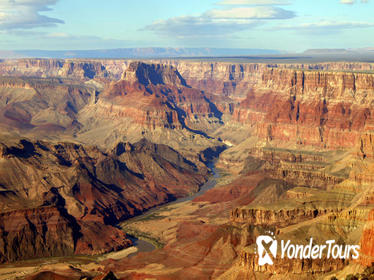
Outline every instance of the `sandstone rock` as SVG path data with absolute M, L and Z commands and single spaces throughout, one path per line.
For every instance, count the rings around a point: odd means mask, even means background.
M 255 225 L 268 225 L 266 226 L 275 225 L 281 227 L 288 225 L 295 224 L 306 220 L 315 218 L 321 215 L 340 212 L 342 209 L 282 209 L 278 210 L 262 209 L 254 209 L 243 207 L 245 208 L 237 208 L 232 210 L 231 215 L 231 220 L 235 222 L 252 224 Z
M 21 140 L 17 146 L 1 145 L 5 159 L 0 161 L 0 202 L 2 206 L 0 217 L 0 261 L 5 262 L 37 257 L 62 256 L 77 254 L 100 254 L 125 248 L 131 244 L 125 233 L 113 226 L 120 221 L 138 214 L 147 209 L 198 190 L 200 185 L 206 181 L 207 173 L 206 169 L 201 170 L 178 153 L 165 145 L 156 145 L 144 140 L 131 145 L 132 149 L 114 149 L 113 152 L 105 153 L 94 147 L 87 147 L 71 143 L 61 143 L 55 144 L 43 141 L 35 142 Z
M 142 85 L 147 86 L 151 84 L 157 85 L 158 84 L 167 84 L 177 86 L 186 86 L 186 82 L 183 78 L 175 68 L 171 66 L 158 64 L 148 64 L 141 62 L 131 62 L 122 76 L 122 80 L 134 83 L 138 82 Z
M 342 269 L 346 265 L 348 264 L 348 261 L 344 259 L 315 259 L 317 260 L 309 259 L 294 259 L 290 260 L 285 258 L 285 259 L 278 258 L 274 261 L 274 265 L 270 265 L 258 266 L 258 255 L 250 252 L 244 249 L 240 254 L 240 258 L 239 265 L 244 267 L 250 271 L 262 272 L 266 272 L 268 274 L 278 274 L 282 275 L 293 274 L 308 274 L 306 273 L 316 274 L 325 273 Z

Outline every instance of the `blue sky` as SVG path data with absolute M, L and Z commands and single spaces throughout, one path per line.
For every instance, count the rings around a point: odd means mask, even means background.
M 312 48 L 359 48 L 374 47 L 374 0 L 196 0 L 105 0 L 0 0 L 0 50 L 27 49 L 48 49 L 52 50 L 75 49 L 93 49 L 139 47 L 206 47 L 229 48 L 253 48 L 276 49 L 286 51 L 301 51 Z

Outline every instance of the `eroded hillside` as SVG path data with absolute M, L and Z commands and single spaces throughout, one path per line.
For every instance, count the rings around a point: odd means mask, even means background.
M 24 60 L 0 62 L 0 107 L 1 147 L 0 179 L 2 211 L 0 217 L 2 236 L 0 251 L 3 262 L 39 257 L 52 257 L 82 254 L 95 255 L 132 246 L 126 231 L 163 245 L 154 251 L 116 259 L 92 259 L 84 265 L 56 266 L 61 275 L 77 276 L 101 274 L 96 270 L 113 270 L 117 277 L 125 279 L 185 279 L 186 272 L 193 279 L 283 279 L 278 275 L 287 275 L 287 279 L 317 279 L 334 276 L 340 277 L 361 271 L 374 260 L 372 239 L 373 179 L 373 104 L 374 82 L 373 65 L 368 63 L 324 63 L 309 65 L 293 64 L 235 64 L 219 62 L 174 61 L 70 60 Z M 305 244 L 310 236 L 320 243 L 327 239 L 335 239 L 344 244 L 361 244 L 360 259 L 302 261 L 280 260 L 272 266 L 259 267 L 254 249 L 256 237 L 270 230 L 280 239 L 288 239 Z M 190 201 L 169 205 L 137 219 L 126 220 L 141 214 L 147 209 L 196 192 L 209 177 L 208 167 L 218 154 L 216 186 Z M 34 273 L 52 268 L 42 267 Z

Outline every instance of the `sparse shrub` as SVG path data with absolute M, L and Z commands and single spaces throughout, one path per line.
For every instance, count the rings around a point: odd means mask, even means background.
M 357 276 L 350 274 L 346 277 L 346 280 L 359 280 L 359 278 Z

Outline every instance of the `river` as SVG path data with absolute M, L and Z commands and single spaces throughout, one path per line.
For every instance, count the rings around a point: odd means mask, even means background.
M 210 189 L 214 188 L 217 183 L 217 179 L 221 177 L 219 170 L 215 168 L 214 162 L 206 165 L 212 170 L 212 175 L 207 182 L 200 187 L 199 191 L 195 193 L 188 196 L 184 197 L 178 199 L 162 205 L 156 207 L 144 212 L 144 213 L 128 220 L 125 222 L 127 223 L 132 220 L 137 221 L 135 220 L 141 219 L 149 215 L 157 212 L 161 209 L 168 206 L 183 202 L 190 201 L 199 196 L 200 196 Z M 155 250 L 156 248 L 152 243 L 135 237 L 133 236 L 129 236 L 134 245 L 138 250 L 137 252 L 129 255 L 129 257 L 133 256 L 140 252 L 149 252 Z

